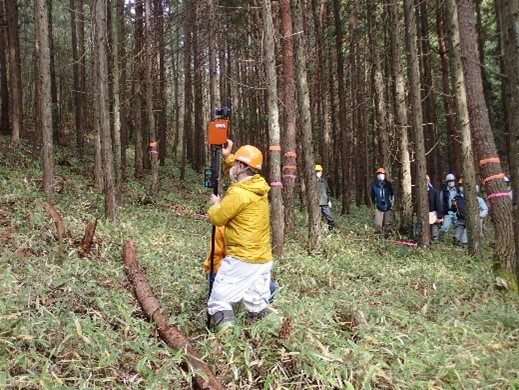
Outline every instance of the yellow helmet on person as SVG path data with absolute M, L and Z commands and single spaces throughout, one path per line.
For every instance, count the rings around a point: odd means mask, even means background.
M 315 171 L 321 172 L 323 171 L 323 167 L 321 165 L 317 164 L 315 166 Z
M 234 155 L 234 159 L 242 162 L 246 164 L 252 168 L 256 170 L 262 170 L 263 157 L 261 151 L 257 148 L 253 146 L 249 145 L 244 145 L 238 149 Z

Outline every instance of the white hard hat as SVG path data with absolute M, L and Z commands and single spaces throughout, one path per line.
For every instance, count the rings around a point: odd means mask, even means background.
M 455 176 L 453 174 L 449 174 L 447 175 L 445 180 L 448 181 L 455 181 Z
M 510 182 L 510 180 L 508 176 L 504 176 L 504 181 L 508 183 Z

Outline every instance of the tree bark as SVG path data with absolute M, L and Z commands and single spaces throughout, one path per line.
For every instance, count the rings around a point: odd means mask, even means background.
M 477 181 L 474 163 L 474 158 L 472 150 L 472 141 L 465 86 L 460 49 L 460 41 L 457 16 L 457 12 L 454 0 L 446 0 L 446 6 L 447 22 L 449 23 L 450 51 L 454 96 L 456 97 L 457 115 L 457 126 L 461 135 L 462 143 L 463 180 L 464 194 L 466 206 L 466 225 L 468 230 L 469 240 L 469 253 L 473 255 L 477 254 L 482 248 L 481 236 L 480 232 L 479 209 L 475 185 Z
M 168 323 L 168 318 L 160 311 L 160 304 L 158 300 L 155 296 L 144 274 L 138 265 L 136 254 L 136 244 L 132 241 L 125 241 L 123 248 L 123 261 L 125 266 L 125 270 L 133 285 L 136 298 L 149 319 L 155 323 L 160 336 L 168 345 L 176 351 L 183 351 L 185 360 L 182 367 L 186 370 L 190 370 L 189 365 L 193 368 L 195 372 L 194 381 L 197 389 L 224 389 L 224 387 L 213 374 L 210 369 L 201 359 L 199 355 L 189 342 L 187 338 L 182 334 L 179 328 Z M 204 373 L 202 376 L 198 372 Z
M 265 35 L 265 50 L 264 54 L 265 62 L 265 71 L 267 90 L 269 149 L 269 167 L 271 188 L 270 192 L 272 239 L 272 248 L 273 254 L 279 258 L 283 258 L 284 234 L 284 224 L 282 195 L 281 171 L 280 167 L 281 161 L 281 153 L 279 117 L 276 66 L 274 31 L 274 25 L 272 15 L 272 5 L 271 0 L 263 0 L 263 23 Z
M 20 135 L 23 128 L 23 107 L 22 92 L 21 69 L 19 30 L 18 15 L 18 0 L 5 0 L 7 19 L 7 23 L 9 47 L 9 61 L 10 69 L 11 91 L 11 98 L 10 105 L 12 112 L 11 120 L 12 130 L 12 142 L 13 146 L 18 147 L 20 142 Z M 48 35 L 46 39 L 48 43 Z M 47 30 L 48 26 L 44 28 Z
M 408 71 L 409 75 L 410 93 L 409 98 L 411 107 L 412 131 L 414 135 L 414 144 L 416 164 L 416 171 L 415 188 L 417 217 L 421 227 L 417 245 L 425 248 L 430 245 L 429 212 L 427 193 L 427 184 L 426 177 L 427 173 L 424 141 L 423 116 L 421 103 L 420 82 L 420 74 L 417 45 L 416 16 L 414 5 L 412 0 L 404 0 L 404 10 L 406 29 L 406 44 L 409 61 Z
M 280 0 L 281 28 L 283 55 L 283 89 L 282 93 L 284 106 L 283 113 L 284 132 L 282 136 L 282 144 L 285 151 L 283 155 L 283 166 L 282 170 L 284 190 L 284 227 L 286 232 L 294 231 L 295 224 L 294 205 L 295 180 L 297 176 L 297 148 L 296 139 L 295 92 L 294 69 L 294 55 L 292 21 L 292 14 L 290 4 L 290 0 Z
M 59 118 L 58 95 L 55 66 L 54 53 L 53 25 L 52 18 L 52 8 L 53 0 L 48 0 L 48 21 L 49 41 L 50 63 L 51 96 L 51 112 L 52 116 L 53 138 L 54 143 L 58 144 L 60 140 L 60 127 Z
M 344 68 L 343 39 L 342 25 L 340 15 L 340 0 L 333 0 L 334 27 L 335 33 L 335 43 L 337 62 L 338 95 L 339 103 L 339 110 L 338 114 L 341 149 L 341 158 L 342 162 L 341 167 L 343 172 L 348 170 L 350 157 L 349 150 L 349 137 L 347 129 L 346 106 L 346 90 L 344 75 Z M 350 200 L 350 193 L 351 185 L 349 175 L 343 173 L 342 178 L 342 207 L 341 214 L 349 214 Z
M 413 212 L 412 203 L 411 165 L 409 149 L 407 109 L 405 91 L 405 84 L 400 57 L 401 54 L 399 32 L 400 30 L 397 5 L 396 0 L 392 0 L 388 3 L 391 29 L 392 72 L 394 80 L 396 106 L 395 121 L 399 142 L 400 164 L 400 181 L 401 199 L 399 203 L 400 215 L 400 229 L 402 233 L 409 233 L 412 226 L 412 216 Z
M 112 221 L 116 220 L 116 205 L 114 171 L 112 140 L 110 126 L 110 120 L 109 105 L 107 52 L 108 38 L 107 5 L 106 0 L 92 0 L 92 8 L 94 29 L 93 40 L 94 48 L 95 70 L 95 113 L 99 131 L 101 146 L 101 155 L 103 175 L 104 193 L 104 203 L 105 217 Z
M 510 196 L 502 196 L 506 191 L 500 162 L 488 162 L 484 160 L 497 157 L 497 152 L 489 121 L 488 110 L 485 103 L 481 74 L 479 66 L 479 55 L 477 47 L 477 40 L 473 17 L 474 12 L 472 0 L 455 0 L 458 7 L 458 15 L 460 38 L 460 44 L 466 93 L 470 98 L 468 102 L 469 116 L 477 154 L 481 158 L 480 165 L 492 211 L 496 240 L 494 255 L 494 270 L 498 282 L 515 291 L 519 291 L 519 273 L 516 259 L 512 215 L 512 202 Z
M 448 166 L 445 166 L 445 162 L 441 167 L 443 171 L 439 171 L 437 176 L 431 176 L 431 182 L 443 182 L 442 172 L 447 172 L 451 170 L 455 172 L 461 172 L 461 165 L 459 157 L 461 154 L 460 144 L 457 138 L 457 130 L 455 124 L 455 118 L 452 106 L 452 98 L 450 93 L 449 80 L 449 72 L 448 49 L 446 34 L 444 4 L 444 0 L 436 0 L 436 19 L 441 70 L 442 99 L 446 118 L 446 122 Z
M 112 12 L 111 24 L 112 36 L 112 108 L 113 114 L 112 119 L 113 121 L 112 126 L 113 132 L 112 136 L 113 142 L 114 180 L 114 187 L 116 201 L 119 203 L 122 199 L 122 158 L 121 135 L 121 115 L 120 92 L 120 74 L 119 41 L 120 35 L 118 30 L 120 25 L 118 7 L 118 1 L 111 2 Z
M 51 101 L 50 80 L 50 57 L 49 46 L 47 0 L 36 0 L 34 4 L 35 6 L 35 35 L 36 47 L 37 73 L 38 77 L 36 82 L 38 91 L 37 98 L 37 108 L 43 139 L 43 192 L 48 195 L 53 193 L 54 169 L 53 141 L 52 132 Z
M 1 104 L 0 113 L 1 117 L 0 122 L 0 134 L 7 135 L 11 134 L 9 112 L 9 95 L 7 71 L 8 73 L 6 51 L 7 45 L 6 22 L 4 14 L 4 2 L 0 2 L 0 85 L 0 94 Z
M 77 30 L 76 15 L 79 13 L 76 7 L 76 0 L 70 0 L 71 29 L 72 58 L 73 62 L 72 66 L 73 72 L 74 97 L 75 117 L 76 143 L 76 147 L 80 160 L 83 160 L 84 147 L 83 124 L 82 118 L 83 102 L 80 77 L 80 60 L 78 50 Z
M 158 194 L 159 184 L 159 174 L 158 147 L 155 123 L 154 107 L 153 90 L 154 92 L 152 75 L 153 63 L 153 38 L 151 24 L 151 0 L 145 0 L 146 49 L 146 106 L 147 120 L 149 128 L 149 138 L 150 142 L 149 146 L 149 150 L 151 157 L 151 179 L 150 188 L 148 194 L 151 199 L 154 200 Z
M 310 113 L 310 107 L 308 83 L 307 78 L 307 60 L 305 46 L 306 35 L 303 26 L 303 5 L 302 0 L 293 0 L 292 6 L 293 12 L 293 27 L 295 36 L 296 70 L 296 83 L 297 83 L 299 111 L 301 114 L 300 124 L 302 131 L 301 143 L 304 181 L 306 185 L 307 207 L 308 217 L 309 251 L 319 251 L 321 246 L 321 216 L 318 202 L 317 189 L 317 185 L 315 173 L 315 163 L 313 150 L 312 133 L 312 125 Z
M 134 161 L 135 167 L 134 176 L 137 178 L 142 178 L 144 174 L 143 135 L 143 122 L 142 118 L 143 102 L 143 64 L 142 60 L 143 54 L 143 3 L 138 1 L 135 5 L 135 30 L 134 35 L 135 39 L 134 64 L 133 82 L 134 91 L 133 102 L 134 124 L 134 134 L 135 152 Z
M 515 234 L 516 264 L 519 263 L 519 2 L 512 0 L 498 0 L 498 5 L 500 12 L 501 19 L 499 24 L 501 28 L 502 68 L 506 78 L 503 82 L 504 92 L 503 100 L 508 114 L 508 120 L 507 127 L 509 134 L 509 167 L 514 198 L 513 198 L 514 230 Z

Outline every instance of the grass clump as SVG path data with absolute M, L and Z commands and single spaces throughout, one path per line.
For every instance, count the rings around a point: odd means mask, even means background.
M 87 224 L 103 211 L 102 199 L 89 182 L 88 166 L 57 165 L 56 174 L 68 184 L 49 199 L 42 196 L 39 165 L 28 157 L 28 150 L 15 151 L 2 147 L 0 170 L 0 291 L 0 388 L 96 388 L 190 389 L 192 373 L 180 369 L 184 351 L 174 351 L 166 346 L 137 304 L 122 265 L 122 242 L 131 238 L 137 242 L 139 262 L 171 322 L 179 327 L 228 389 L 485 388 L 514 388 L 519 386 L 519 304 L 516 296 L 494 290 L 489 247 L 478 259 L 471 258 L 462 249 L 443 244 L 424 250 L 372 239 L 370 209 L 352 207 L 352 215 L 337 216 L 338 232 L 324 239 L 321 253 L 309 255 L 302 240 L 287 236 L 284 259 L 275 262 L 274 277 L 278 288 L 275 299 L 277 314 L 252 324 L 239 306 L 236 311 L 237 321 L 233 332 L 218 338 L 206 329 L 207 284 L 202 270 L 211 228 L 204 216 L 210 191 L 201 188 L 201 178 L 190 171 L 187 180 L 180 183 L 177 167 L 170 165 L 161 169 L 162 189 L 156 202 L 148 205 L 140 201 L 146 193 L 146 182 L 129 180 L 124 187 L 124 199 L 114 224 L 99 218 L 92 252 L 83 258 L 77 246 Z M 63 215 L 66 229 L 64 262 L 60 265 L 54 226 L 42 204 L 47 199 Z M 70 160 L 66 152 L 59 150 L 58 161 Z M 304 226 L 299 226 L 298 237 L 305 237 Z

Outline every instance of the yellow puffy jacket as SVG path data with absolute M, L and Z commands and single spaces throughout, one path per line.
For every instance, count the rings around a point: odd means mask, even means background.
M 225 226 L 225 253 L 245 262 L 252 263 L 266 263 L 272 260 L 272 254 L 270 242 L 270 223 L 268 194 L 270 187 L 262 176 L 257 174 L 246 180 L 231 184 L 221 202 L 210 207 L 208 211 L 208 216 L 211 223 L 216 226 Z M 234 156 L 230 155 L 225 161 L 226 167 L 234 161 Z

